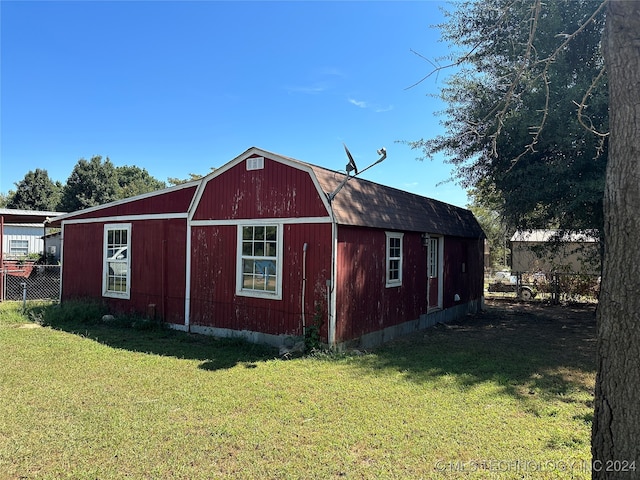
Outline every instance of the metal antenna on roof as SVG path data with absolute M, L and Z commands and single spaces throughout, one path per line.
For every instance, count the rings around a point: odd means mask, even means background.
M 380 158 L 376 161 L 362 170 L 358 172 L 357 166 L 350 152 L 345 144 L 343 143 L 344 148 L 349 161 L 346 166 L 346 175 L 344 179 L 332 193 L 328 195 L 329 201 L 332 201 L 338 193 L 346 184 L 350 179 L 362 173 L 377 164 L 385 160 L 387 155 L 385 146 L 376 151 Z M 355 172 L 352 176 L 351 172 Z
M 343 143 L 344 148 L 349 161 L 346 167 L 347 174 L 348 174 L 352 171 L 356 171 L 355 172 L 354 176 L 358 174 L 358 170 L 352 155 L 351 154 L 346 145 L 346 144 Z

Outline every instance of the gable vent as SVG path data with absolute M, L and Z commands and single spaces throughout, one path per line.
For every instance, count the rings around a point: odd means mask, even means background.
M 248 158 L 246 161 L 246 169 L 247 171 L 264 169 L 264 157 L 251 157 L 253 158 Z

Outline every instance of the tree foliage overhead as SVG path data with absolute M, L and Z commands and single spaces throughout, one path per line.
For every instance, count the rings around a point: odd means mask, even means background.
M 118 199 L 119 185 L 115 167 L 108 158 L 103 162 L 101 156 L 93 156 L 90 160 L 80 159 L 75 166 L 63 189 L 61 204 L 61 209 L 69 212 L 103 204 Z
M 90 160 L 80 159 L 77 163 L 62 190 L 62 197 L 58 208 L 63 211 L 73 211 L 99 205 L 113 201 L 162 189 L 166 187 L 165 183 L 151 176 L 147 170 L 136 166 L 123 166 L 115 167 L 108 157 L 103 161 L 101 156 L 93 156 Z
M 82 158 L 77 162 L 65 185 L 58 181 L 54 182 L 50 179 L 46 170 L 40 169 L 28 172 L 22 181 L 16 183 L 17 191 L 11 191 L 6 195 L 0 193 L 0 206 L 11 208 L 28 210 L 65 211 L 69 212 L 166 188 L 167 184 L 150 175 L 146 169 L 135 166 L 114 166 L 108 157 L 103 161 L 101 156 L 94 156 L 89 160 Z
M 7 208 L 28 210 L 51 211 L 56 211 L 61 197 L 62 185 L 58 182 L 53 182 L 49 176 L 47 170 L 37 168 L 35 171 L 29 171 L 21 181 L 16 183 L 16 191 L 11 193 L 7 203 Z
M 136 166 L 122 166 L 116 168 L 119 188 L 118 195 L 119 198 L 126 198 L 166 188 L 165 183 L 151 176 L 147 170 Z
M 492 194 L 505 221 L 514 228 L 543 228 L 555 226 L 567 229 L 601 228 L 603 222 L 602 203 L 607 153 L 608 110 L 607 82 L 600 45 L 604 22 L 604 9 L 594 0 L 561 0 L 550 2 L 523 0 L 469 0 L 455 5 L 440 28 L 444 40 L 457 49 L 450 60 L 458 68 L 448 79 L 439 94 L 447 106 L 443 112 L 445 133 L 435 138 L 408 142 L 411 147 L 422 151 L 426 158 L 442 152 L 454 167 L 454 175 L 463 187 L 475 190 L 476 197 Z

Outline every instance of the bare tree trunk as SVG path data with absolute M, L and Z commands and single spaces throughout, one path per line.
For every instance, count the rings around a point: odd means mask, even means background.
M 640 478 L 640 2 L 627 0 L 610 0 L 606 20 L 607 26 L 603 42 L 609 85 L 610 138 L 604 204 L 605 226 L 605 244 L 601 290 L 597 315 L 598 327 L 598 348 L 595 411 L 592 436 L 593 479 Z

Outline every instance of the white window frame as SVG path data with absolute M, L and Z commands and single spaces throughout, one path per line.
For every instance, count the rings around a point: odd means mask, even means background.
M 403 270 L 403 239 L 404 233 L 398 232 L 385 232 L 386 238 L 386 252 L 385 285 L 387 288 L 394 287 L 402 286 Z M 392 240 L 399 240 L 399 255 L 396 255 L 392 250 Z M 398 278 L 390 278 L 391 273 L 397 270 L 398 274 Z M 397 268 L 392 268 L 392 262 L 397 262 Z
M 103 256 L 102 295 L 106 297 L 126 299 L 130 299 L 131 281 L 131 223 L 123 223 L 119 224 L 104 224 L 104 231 Z M 114 247 L 109 248 L 108 237 L 110 231 L 127 231 L 127 239 L 126 243 L 119 242 L 117 249 L 126 248 L 127 254 L 123 262 L 116 262 L 124 266 L 124 276 L 126 283 L 124 291 L 109 289 L 110 279 L 114 279 L 118 277 L 122 277 L 122 275 L 115 275 L 109 271 L 109 264 L 114 262 L 109 260 L 109 254 L 113 254 Z
M 435 277 L 438 279 L 437 286 L 438 290 L 437 305 L 429 305 L 429 310 L 433 310 L 442 309 L 444 294 L 443 290 L 444 286 L 444 236 L 430 236 L 428 252 L 428 279 Z
M 282 300 L 282 272 L 284 259 L 283 258 L 283 223 L 263 222 L 253 220 L 241 223 L 237 225 L 237 244 L 236 295 L 251 297 L 278 300 Z M 275 261 L 276 265 L 276 274 L 275 291 L 246 288 L 244 286 L 244 281 L 243 260 L 249 260 L 251 259 L 261 259 L 269 261 Z M 276 227 L 276 256 L 262 255 L 243 255 L 243 231 L 245 227 Z M 255 242 L 254 238 L 251 242 Z
M 27 256 L 29 253 L 29 240 L 25 239 L 10 239 L 9 255 L 14 256 Z

